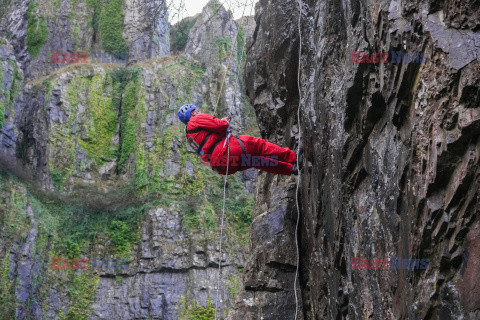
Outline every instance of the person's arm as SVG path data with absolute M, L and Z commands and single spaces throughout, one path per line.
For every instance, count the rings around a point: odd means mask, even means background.
M 228 128 L 229 124 L 227 120 L 221 120 L 213 116 L 206 114 L 198 114 L 192 119 L 195 119 L 195 126 L 197 127 L 204 128 L 210 131 L 217 133 L 222 133 Z

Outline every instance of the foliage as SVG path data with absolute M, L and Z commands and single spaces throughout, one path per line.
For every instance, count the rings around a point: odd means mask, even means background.
M 91 19 L 88 23 L 88 26 L 93 28 L 93 41 L 96 41 L 97 37 L 99 33 L 99 24 L 101 9 L 102 0 L 86 0 L 86 1 L 90 6 L 93 10 L 93 16 L 92 14 Z
M 230 39 L 231 38 L 226 36 L 219 39 L 217 44 L 218 44 L 219 55 L 221 60 L 227 58 L 227 55 L 230 49 L 231 47 L 232 49 L 232 40 Z
M 187 305 L 186 300 L 183 296 L 180 301 L 181 312 L 180 313 L 179 320 L 210 320 L 214 319 L 215 315 L 215 309 L 212 305 L 211 296 L 207 301 L 205 307 L 200 306 L 195 299 L 192 304 Z M 187 292 L 186 296 L 189 296 L 189 292 Z
M 43 17 L 36 18 L 36 12 L 37 8 L 34 0 L 30 0 L 28 7 L 27 16 L 28 18 L 27 35 L 26 39 L 27 49 L 32 58 L 36 58 L 40 52 L 41 49 L 45 43 L 48 33 L 48 29 Z
M 91 79 L 84 77 L 79 78 L 74 78 L 68 86 L 66 91 L 66 99 L 69 103 L 61 106 L 65 111 L 65 113 L 68 117 L 65 123 L 52 122 L 50 130 L 50 141 L 52 156 L 49 160 L 49 168 L 53 183 L 56 190 L 61 190 L 66 179 L 74 172 L 76 163 L 75 150 L 78 142 L 76 138 L 72 133 L 73 129 L 77 124 L 79 115 L 78 111 L 78 105 L 83 102 L 82 100 L 85 95 L 87 97 Z M 44 81 L 43 85 L 47 92 L 51 92 L 53 86 L 50 81 Z
M 14 110 L 15 100 L 21 91 L 22 84 L 23 78 L 15 61 L 13 60 L 8 60 L 8 63 L 13 70 L 12 79 L 9 90 L 5 90 L 4 85 L 4 77 L 8 67 L 4 64 L 2 69 L 1 67 L 0 74 L 0 96 L 3 96 L 3 100 L 4 101 L 0 100 L 0 130 L 3 126 L 5 117 L 6 110 L 7 111 L 11 114 Z
M 245 62 L 246 58 L 246 50 L 245 46 L 246 34 L 245 29 L 240 24 L 238 27 L 237 41 L 236 39 L 237 45 L 237 61 L 238 65 L 240 65 Z
M 100 36 L 104 50 L 110 53 L 120 55 L 128 52 L 128 47 L 123 37 L 123 5 L 122 0 L 112 0 L 106 2 L 100 13 L 99 18 L 98 25 L 100 33 Z M 98 22 L 93 22 L 94 26 Z
M 90 274 L 86 271 L 82 272 L 84 273 L 78 274 L 71 273 L 70 276 L 67 293 L 70 301 L 67 314 L 60 317 L 60 320 L 74 319 L 79 320 L 84 320 L 89 319 L 90 309 L 94 299 L 94 295 L 97 289 L 100 278 L 101 277 Z
M 65 247 L 66 254 L 68 258 L 72 259 L 80 256 L 82 250 L 81 249 L 80 245 L 74 239 L 78 238 L 81 234 L 77 233 L 76 234 L 66 240 Z
M 237 80 L 242 88 L 243 88 L 243 66 L 246 60 L 246 49 L 245 45 L 246 35 L 245 29 L 240 25 L 238 25 L 237 44 L 237 49 L 236 47 L 237 53 L 237 68 L 238 72 L 237 76 Z
M 111 140 L 116 131 L 117 123 L 117 115 L 112 102 L 112 98 L 104 93 L 105 80 L 101 75 L 97 75 L 92 78 L 89 87 L 89 91 L 87 103 L 89 112 L 92 119 L 92 126 L 87 131 L 87 139 L 84 141 L 79 141 L 81 146 L 87 153 L 90 157 L 94 159 L 98 165 L 101 165 L 103 161 L 110 161 L 112 156 L 110 152 L 111 148 Z
M 50 213 L 56 216 L 62 214 L 58 232 L 58 236 L 55 240 L 55 247 L 59 250 L 65 252 L 69 258 L 79 257 L 93 242 L 98 234 L 109 234 L 112 240 L 118 253 L 124 257 L 128 256 L 130 245 L 139 240 L 140 220 L 144 209 L 147 205 L 139 207 L 129 207 L 116 210 L 104 210 L 94 209 L 78 205 L 69 205 L 49 204 Z
M 121 119 L 120 134 L 121 138 L 120 153 L 118 164 L 119 171 L 123 169 L 131 154 L 133 154 L 135 150 L 135 136 L 137 127 L 136 126 L 136 115 L 135 108 L 137 104 L 137 99 L 139 92 L 138 88 L 139 88 L 138 80 L 135 78 L 126 85 L 121 105 Z
M 240 292 L 242 287 L 241 279 L 237 276 L 236 277 L 235 275 L 226 280 L 226 284 L 231 297 L 232 301 L 235 301 L 236 298 Z
M 137 102 L 137 96 L 140 92 L 141 84 L 139 80 L 140 72 L 140 68 L 119 68 L 109 73 L 109 77 L 111 78 L 113 88 L 112 107 L 115 110 L 120 110 L 120 132 L 121 142 L 117 156 L 119 158 L 118 171 L 122 170 L 131 154 L 134 152 L 136 127 L 135 118 L 136 118 L 135 109 Z
M 2 315 L 2 319 L 15 319 L 16 301 L 14 291 L 14 287 L 11 283 L 9 275 L 10 273 L 10 254 L 8 251 L 4 258 L 3 266 L 0 269 L 0 314 Z
M 54 187 L 57 190 L 61 190 L 61 189 L 66 178 L 68 174 L 65 170 L 60 169 L 56 168 L 52 168 L 50 171 L 50 173 Z
M 201 79 L 205 72 L 205 68 L 193 61 L 182 57 L 173 63 L 165 67 L 158 70 L 158 77 L 163 78 L 170 78 L 172 84 L 176 91 L 174 96 L 170 96 L 170 105 L 181 105 L 187 103 L 191 103 L 192 94 L 196 86 Z
M 252 221 L 253 217 L 253 198 L 246 196 L 241 196 L 235 199 L 230 198 L 226 199 L 226 210 L 232 213 L 237 223 L 243 226 L 249 226 Z
M 0 203 L 0 225 L 3 226 L 2 231 L 5 238 L 25 233 L 28 227 L 28 221 L 25 210 L 27 199 L 22 189 L 17 186 L 9 186 L 9 179 L 5 182 L 0 183 L 0 195 L 3 195 L 3 199 Z
M 189 35 L 190 30 L 195 24 L 197 20 L 197 17 L 187 17 L 176 24 L 172 26 L 170 34 L 171 44 L 171 52 L 180 52 L 184 50 L 188 41 Z
M 44 106 L 46 110 L 47 109 L 51 101 L 53 90 L 53 82 L 50 80 L 52 79 L 48 77 L 43 80 L 42 84 L 45 88 L 46 95 L 45 96 L 45 102 Z
M 119 253 L 122 254 L 128 253 L 130 241 L 131 228 L 124 222 L 116 220 L 113 220 L 110 226 L 110 234 L 113 241 Z

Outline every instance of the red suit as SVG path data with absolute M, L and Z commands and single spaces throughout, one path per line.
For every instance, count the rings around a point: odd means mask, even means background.
M 238 138 L 227 134 L 228 121 L 219 119 L 211 115 L 199 113 L 191 118 L 186 127 L 186 133 L 187 139 L 192 140 L 198 146 L 197 150 L 205 163 L 209 163 L 210 167 L 217 172 L 224 175 L 227 169 L 227 160 L 229 163 L 228 170 L 228 174 L 233 174 L 239 171 L 243 171 L 253 167 L 271 173 L 286 175 L 292 175 L 292 167 L 296 160 L 296 154 L 288 148 L 282 148 L 261 138 L 258 138 L 247 135 L 243 135 Z M 230 146 L 229 158 L 228 155 L 228 142 Z M 226 136 L 230 137 L 227 144 L 226 141 Z

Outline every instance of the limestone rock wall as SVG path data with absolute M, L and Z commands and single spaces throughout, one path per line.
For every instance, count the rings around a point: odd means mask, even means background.
M 217 116 L 233 114 L 232 125 L 237 131 L 255 128 L 254 115 L 248 102 L 242 100 L 236 54 L 223 89 L 218 85 L 223 66 L 202 63 L 188 55 L 167 56 L 169 32 L 166 18 L 157 6 L 164 2 L 108 1 L 110 7 L 100 9 L 91 1 L 27 1 L 14 3 L 7 0 L 0 14 L 0 92 L 0 288 L 2 294 L 0 313 L 7 318 L 28 319 L 170 319 L 187 318 L 196 312 L 211 313 L 217 296 L 219 303 L 218 317 L 224 318 L 240 289 L 240 280 L 247 254 L 247 236 L 253 203 L 253 186 L 256 176 L 251 170 L 230 178 L 222 253 L 220 258 L 219 229 L 223 195 L 223 180 L 215 172 L 203 166 L 198 156 L 189 152 L 184 136 L 184 126 L 176 116 L 177 108 L 186 103 L 196 103 L 205 112 L 211 112 L 218 96 L 222 97 Z M 97 63 L 51 64 L 48 54 L 53 49 L 65 52 L 101 50 L 109 43 L 99 32 L 103 26 L 92 24 L 105 10 L 118 19 L 118 4 L 126 13 L 115 37 L 122 35 L 127 49 L 135 59 L 129 64 Z M 87 270 L 52 268 L 54 257 L 67 258 L 71 267 L 73 259 L 89 259 L 91 264 Z M 95 258 L 128 260 L 128 269 L 91 265 Z M 48 31 L 43 42 L 28 41 L 28 19 L 38 25 L 34 34 L 42 38 L 42 28 Z M 219 260 L 223 265 L 220 289 L 216 291 Z M 214 23 L 235 25 L 230 16 Z M 37 55 L 33 57 L 27 42 L 36 44 Z M 149 24 L 148 17 L 157 19 L 155 24 Z
M 9 40 L 13 45 L 16 58 L 20 63 L 25 74 L 26 78 L 35 78 L 46 75 L 65 66 L 68 62 L 75 59 L 72 53 L 88 53 L 88 61 L 99 60 L 105 63 L 111 63 L 111 57 L 97 59 L 93 54 L 97 52 L 115 54 L 123 60 L 128 56 L 130 61 L 143 61 L 151 58 L 164 56 L 169 54 L 169 27 L 166 6 L 164 0 L 152 1 L 130 1 L 116 0 L 112 1 L 30 0 L 15 1 L 5 0 L 2 6 L 5 8 L 0 16 L 0 35 Z M 67 54 L 59 59 L 54 58 L 52 64 L 52 50 Z
M 298 143 L 297 109 L 301 101 L 300 128 L 305 156 L 299 198 L 301 215 L 299 232 L 300 260 L 299 295 L 299 319 L 475 319 L 479 318 L 478 280 L 472 275 L 478 272 L 478 229 L 480 205 L 480 99 L 478 8 L 476 2 L 434 1 L 407 2 L 391 1 L 303 1 L 301 20 L 302 50 L 300 57 L 300 96 L 297 83 L 297 71 L 299 60 L 298 2 L 260 0 L 255 10 L 256 29 L 248 50 L 245 77 L 247 92 L 255 108 L 263 137 L 294 149 Z M 294 180 L 260 175 L 254 219 L 251 231 L 252 255 L 245 272 L 244 287 L 230 319 L 291 319 L 295 313 L 293 286 L 296 261 L 294 234 L 296 218 Z M 395 269 L 381 270 L 352 268 L 352 257 L 360 257 L 368 260 L 393 258 L 428 259 L 427 270 Z M 352 63 L 352 55 L 354 51 L 391 54 L 387 63 Z M 426 63 L 392 63 L 392 51 L 414 53 L 425 52 L 429 59 Z M 284 204 L 280 209 L 273 205 L 279 197 Z
M 243 61 L 239 61 L 237 36 L 239 27 L 233 19 L 232 12 L 227 10 L 218 0 L 212 0 L 206 5 L 194 24 L 189 33 L 185 49 L 185 53 L 191 56 L 202 64 L 208 66 L 207 71 L 212 79 L 216 79 L 214 85 L 219 89 L 224 86 L 220 100 L 214 95 L 206 104 L 207 110 L 212 113 L 217 109 L 217 113 L 225 114 L 231 117 L 232 122 L 232 129 L 238 132 L 245 126 L 242 120 L 242 115 L 238 112 L 242 103 L 242 90 L 240 86 L 240 70 L 243 66 Z

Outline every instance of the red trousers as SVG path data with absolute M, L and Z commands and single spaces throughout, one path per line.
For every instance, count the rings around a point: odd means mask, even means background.
M 215 149 L 210 159 L 210 165 L 212 169 L 225 176 L 227 168 L 227 160 L 229 163 L 228 174 L 233 174 L 239 171 L 243 171 L 251 168 L 255 168 L 270 173 L 286 175 L 291 175 L 293 165 L 296 161 L 296 154 L 288 148 L 282 148 L 261 138 L 254 137 L 247 135 L 243 135 L 238 138 L 244 143 L 245 149 L 245 155 L 242 151 L 241 146 L 236 137 L 230 136 L 229 143 L 224 144 L 225 140 L 224 138 Z M 228 158 L 228 144 L 231 146 Z

